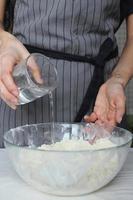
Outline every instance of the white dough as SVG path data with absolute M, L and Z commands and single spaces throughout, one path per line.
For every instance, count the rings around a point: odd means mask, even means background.
M 49 145 L 47 145 L 43 144 L 39 149 L 48 150 L 69 150 L 67 151 L 75 150 L 73 151 L 78 150 L 76 151 L 85 150 L 90 150 L 103 149 L 112 147 L 117 146 L 108 139 L 104 138 L 101 139 L 97 140 L 93 145 L 89 143 L 89 142 L 82 139 L 78 140 L 62 140 L 61 142 L 57 142 L 53 144 Z

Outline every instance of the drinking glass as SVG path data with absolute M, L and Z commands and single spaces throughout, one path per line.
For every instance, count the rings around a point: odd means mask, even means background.
M 25 104 L 35 100 L 36 99 L 41 97 L 53 91 L 57 86 L 58 82 L 57 71 L 55 67 L 51 62 L 49 58 L 39 53 L 32 53 L 24 60 L 15 66 L 13 73 L 13 78 L 19 90 L 19 104 Z

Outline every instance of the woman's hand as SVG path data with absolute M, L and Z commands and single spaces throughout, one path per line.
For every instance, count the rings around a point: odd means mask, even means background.
M 13 80 L 12 75 L 13 69 L 17 63 L 18 63 L 23 59 L 27 58 L 29 56 L 29 52 L 27 50 L 20 41 L 17 40 L 14 36 L 7 32 L 3 30 L 0 30 L 0 96 L 11 108 L 16 109 L 16 107 L 18 103 L 18 98 L 19 92 Z
M 125 110 L 125 104 L 126 96 L 125 98 L 124 88 L 122 84 L 121 78 L 117 77 L 112 77 L 104 83 L 100 88 L 97 96 L 93 112 L 90 116 L 85 116 L 85 121 L 90 122 L 95 122 L 101 124 L 106 127 L 110 126 L 111 127 L 116 125 L 116 123 L 120 123 L 124 114 Z

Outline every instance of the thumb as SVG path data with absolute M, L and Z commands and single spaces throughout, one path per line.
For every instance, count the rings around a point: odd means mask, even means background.
M 89 115 L 85 115 L 84 117 L 84 120 L 89 123 L 90 122 L 95 122 L 97 120 L 97 116 L 94 112 Z
M 35 56 L 29 56 L 28 61 L 27 59 L 27 64 L 29 68 L 28 68 L 30 71 L 33 77 L 38 84 L 43 84 L 44 81 L 43 80 L 41 74 L 41 70 L 36 61 L 34 57 Z

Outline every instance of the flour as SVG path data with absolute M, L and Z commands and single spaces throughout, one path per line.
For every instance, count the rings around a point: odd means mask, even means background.
M 108 139 L 104 138 L 100 138 L 102 139 L 97 140 L 93 145 L 89 143 L 89 142 L 82 139 L 76 140 L 62 140 L 61 142 L 57 142 L 53 144 L 49 145 L 46 145 L 44 144 L 40 147 L 38 149 L 48 150 L 52 150 L 67 151 L 72 151 L 89 150 L 95 150 L 108 148 L 117 146 Z

